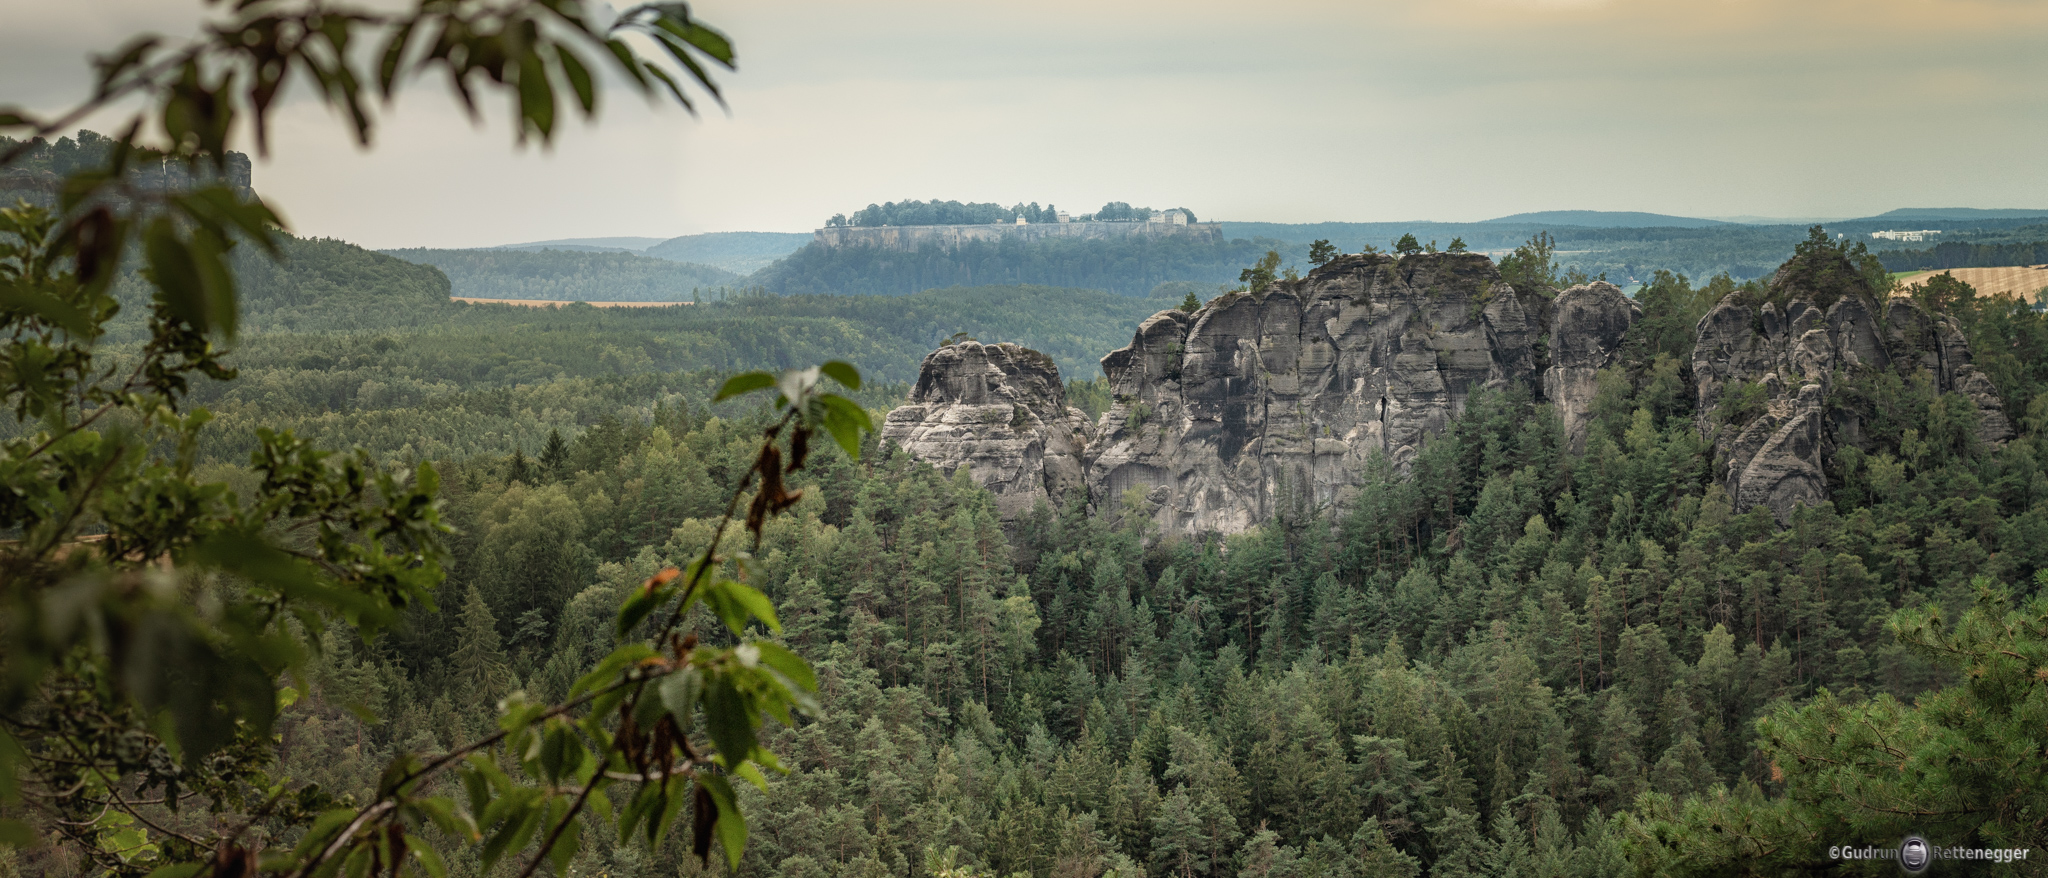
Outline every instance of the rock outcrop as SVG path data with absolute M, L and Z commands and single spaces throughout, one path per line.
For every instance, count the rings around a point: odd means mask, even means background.
M 910 403 L 889 414 L 883 437 L 945 469 L 965 467 L 996 495 L 1006 521 L 1081 492 L 1097 507 L 1137 501 L 1167 533 L 1237 532 L 1273 517 L 1290 499 L 1340 507 L 1356 495 L 1374 455 L 1404 469 L 1423 444 L 1462 412 L 1473 391 L 1522 384 L 1556 409 L 1571 448 L 1583 450 L 1600 371 L 1617 364 L 1641 310 L 1635 301 L 1605 282 L 1574 286 L 1553 299 L 1509 285 L 1483 255 L 1342 256 L 1304 278 L 1219 297 L 1193 313 L 1162 311 L 1143 322 L 1129 345 L 1102 358 L 1114 403 L 1092 428 L 1067 402 L 1051 359 L 1012 344 L 947 346 L 928 357 Z M 1863 413 L 1833 386 L 1874 370 L 1925 371 L 1940 391 L 1965 394 L 1976 406 L 1982 441 L 2000 442 L 2013 432 L 1989 379 L 1973 367 L 1961 332 L 1950 318 L 1925 313 L 1909 299 L 1796 290 L 1800 276 L 1854 280 L 1857 271 L 1838 255 L 1817 255 L 1841 262 L 1819 273 L 1786 271 L 1761 305 L 1742 292 L 1718 304 L 1699 322 L 1691 370 L 1702 431 L 1715 442 L 1718 476 L 1738 509 L 1767 505 L 1783 522 L 1797 506 L 1827 499 L 1829 457 L 1840 444 L 1862 444 Z
M 923 361 L 918 382 L 907 403 L 889 412 L 881 437 L 947 471 L 966 465 L 972 477 L 994 494 L 1004 520 L 1015 520 L 1041 502 L 1057 503 L 1083 489 L 1085 466 L 1081 455 L 1093 432 L 1083 412 L 1067 405 L 1063 383 L 1050 356 L 1010 343 L 986 345 L 970 341 L 938 348 Z
M 1442 430 L 1476 389 L 1536 378 L 1543 367 L 1539 341 L 1547 334 L 1548 301 L 1513 290 L 1483 255 L 1435 254 L 1401 258 L 1373 255 L 1341 257 L 1298 281 L 1274 283 L 1262 294 L 1227 293 L 1193 314 L 1165 311 L 1144 322 L 1130 346 L 1103 359 L 1115 403 L 1103 418 L 1087 481 L 1091 498 L 1109 503 L 1135 489 L 1143 492 L 1168 532 L 1241 531 L 1272 516 L 1282 490 L 1296 490 L 1323 504 L 1348 501 L 1374 453 L 1404 466 L 1425 438 Z
M 1597 370 L 1609 365 L 1640 309 L 1613 285 L 1598 283 L 1571 288 L 1555 301 L 1511 287 L 1484 255 L 1444 254 L 1343 256 L 1299 280 L 1276 282 L 1261 294 L 1227 293 L 1194 313 L 1166 310 L 1144 321 L 1130 345 L 1102 359 L 1115 401 L 1091 433 L 1065 405 L 1057 374 L 1043 356 L 1013 345 L 943 347 L 928 358 L 910 403 L 889 415 L 883 437 L 945 469 L 967 464 L 1013 520 L 1039 501 L 1082 489 L 1096 505 L 1117 502 L 1135 488 L 1166 532 L 1242 531 L 1271 516 L 1287 491 L 1320 504 L 1345 504 L 1363 480 L 1367 459 L 1381 454 L 1399 468 L 1462 411 L 1472 391 L 1523 382 L 1559 404 L 1574 443 L 1582 443 Z
M 1552 304 L 1550 343 L 1550 367 L 1544 372 L 1544 397 L 1555 404 L 1573 452 L 1583 451 L 1599 371 L 1616 363 L 1625 335 L 1641 315 L 1640 306 L 1611 283 L 1597 282 L 1565 289 Z
M 1836 398 L 1836 381 L 1886 368 L 1906 375 L 1924 368 L 1940 392 L 1961 392 L 1978 408 L 1979 440 L 1998 443 L 2014 434 L 1990 380 L 1971 365 L 1968 346 L 1952 318 L 1928 314 L 1905 296 L 1880 303 L 1868 295 L 1846 295 L 1824 309 L 1797 290 L 1781 290 L 1787 301 L 1755 304 L 1734 296 L 1718 304 L 1699 323 L 1693 362 L 1701 430 L 1715 439 L 1717 474 L 1737 510 L 1765 504 L 1783 522 L 1797 505 L 1814 505 L 1828 498 L 1826 464 L 1839 445 L 1862 445 L 1862 412 Z

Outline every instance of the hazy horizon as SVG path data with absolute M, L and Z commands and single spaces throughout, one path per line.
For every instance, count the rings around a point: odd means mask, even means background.
M 257 181 L 301 234 L 338 237 L 373 247 L 467 247 L 568 238 L 810 230 L 834 213 L 903 198 L 1054 203 L 1078 213 L 1110 200 L 1193 208 L 1201 217 L 1266 222 L 1472 221 L 1542 210 L 1624 210 L 1687 216 L 1862 217 L 1909 205 L 2032 208 L 2048 204 L 2048 170 L 2033 155 L 2048 136 L 2048 112 L 2029 89 L 2048 75 L 2037 38 L 2048 29 L 2048 4 L 1966 0 L 1786 5 L 1740 0 L 1698 7 L 1637 0 L 1456 0 L 1440 3 L 1293 3 L 1253 10 L 1219 4 L 1046 4 L 1001 8 L 902 0 L 859 6 L 708 0 L 692 8 L 735 40 L 741 69 L 723 75 L 729 112 L 707 101 L 699 118 L 613 90 L 599 126 L 567 125 L 553 151 L 513 150 L 501 126 L 472 127 L 430 79 L 388 113 L 373 152 L 356 151 L 333 118 L 301 101 L 283 110 L 274 156 L 257 160 Z M 62 5 L 0 0 L 0 69 L 9 99 L 47 112 L 84 94 L 88 52 L 106 51 L 132 32 L 190 33 L 203 7 L 174 0 L 88 0 Z

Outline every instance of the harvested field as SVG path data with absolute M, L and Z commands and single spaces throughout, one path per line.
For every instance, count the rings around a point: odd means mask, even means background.
M 542 307 L 570 305 L 576 303 L 563 301 L 486 298 L 453 296 L 452 300 L 461 302 L 485 304 L 503 304 L 530 307 Z M 666 302 L 632 301 L 630 302 L 590 302 L 582 303 L 601 308 L 631 308 L 685 306 L 695 304 L 691 302 Z
M 2013 267 L 1965 268 L 1918 272 L 1898 278 L 1902 286 L 1916 285 L 1937 274 L 1948 273 L 1972 286 L 1980 296 L 2012 295 L 2030 301 L 2036 293 L 2048 287 L 2048 266 L 2011 266 Z

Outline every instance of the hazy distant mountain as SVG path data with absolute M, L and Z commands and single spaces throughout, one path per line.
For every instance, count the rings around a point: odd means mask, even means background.
M 490 249 L 527 250 L 553 249 L 562 250 L 641 251 L 667 240 L 662 238 L 636 237 L 598 237 L 594 238 L 576 238 L 503 245 Z
M 1559 210 L 1523 213 L 1482 221 L 1486 223 L 1507 223 L 1520 224 L 1539 223 L 1590 228 L 1657 228 L 1661 227 L 1700 228 L 1728 224 L 1715 220 L 1675 216 L 1643 212 L 1572 210 Z
M 709 265 L 740 274 L 751 273 L 795 252 L 814 238 L 810 233 L 740 232 L 721 232 L 683 236 L 658 242 L 642 251 L 647 256 L 674 261 Z
M 533 250 L 498 248 L 462 250 L 400 249 L 382 252 L 406 261 L 438 267 L 449 279 L 454 297 L 566 301 L 696 301 L 700 290 L 730 286 L 739 279 L 736 274 L 711 266 L 651 258 L 632 252 L 555 248 Z
M 1905 208 L 1892 210 L 1866 219 L 1875 220 L 1963 220 L 2034 217 L 2048 217 L 2048 210 L 2011 209 L 1941 208 Z
M 1827 224 L 1853 219 L 1849 217 L 1780 217 L 1749 215 L 1706 217 L 1705 218 L 1727 223 L 1746 225 L 1776 225 L 1809 226 L 1816 224 Z

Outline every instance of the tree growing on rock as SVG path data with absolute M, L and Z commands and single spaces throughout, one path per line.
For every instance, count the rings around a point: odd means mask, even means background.
M 1309 261 L 1314 265 L 1320 267 L 1335 259 L 1339 255 L 1337 250 L 1328 239 L 1320 239 L 1313 242 L 1309 249 Z

